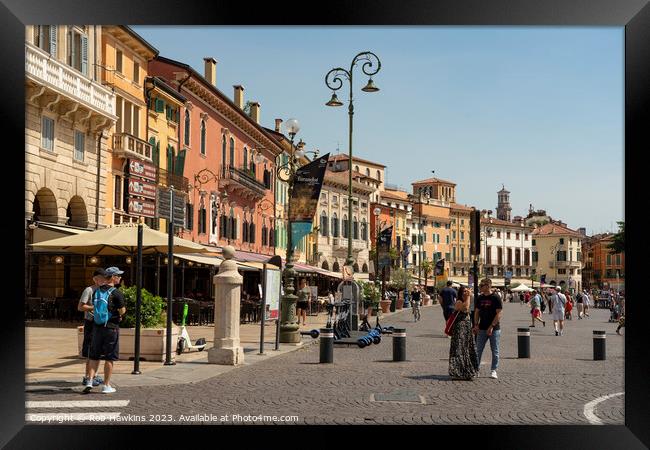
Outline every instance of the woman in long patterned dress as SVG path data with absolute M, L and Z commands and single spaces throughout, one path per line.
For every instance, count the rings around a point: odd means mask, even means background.
M 478 375 L 478 362 L 476 345 L 472 331 L 472 326 L 470 318 L 470 290 L 460 286 L 457 300 L 454 306 L 458 315 L 452 329 L 452 334 L 449 357 L 449 375 L 454 379 L 471 380 Z

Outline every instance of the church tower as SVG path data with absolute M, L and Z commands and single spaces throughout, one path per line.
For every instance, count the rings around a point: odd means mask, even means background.
M 497 219 L 506 221 L 511 222 L 511 209 L 509 200 L 509 196 L 510 192 L 506 190 L 502 184 L 502 190 L 498 192 L 498 204 L 496 209 L 497 213 Z

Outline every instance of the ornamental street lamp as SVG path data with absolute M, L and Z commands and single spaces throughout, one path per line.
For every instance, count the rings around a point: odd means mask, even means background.
M 297 297 L 294 293 L 294 278 L 297 274 L 293 268 L 293 252 L 291 213 L 291 200 L 289 200 L 287 208 L 287 233 L 286 262 L 283 270 L 284 292 L 281 304 L 281 318 L 279 342 L 284 343 L 297 343 L 301 342 L 301 337 L 299 333 L 299 326 L 296 314 L 296 309 Z M 308 152 L 294 146 L 294 139 L 300 128 L 298 121 L 295 119 L 288 119 L 285 124 L 286 129 L 291 141 L 291 151 L 288 162 L 278 167 L 276 171 L 278 180 L 288 183 L 288 187 L 289 199 L 293 196 L 294 185 L 296 174 L 300 166 L 300 158 L 304 157 L 306 153 L 311 153 L 317 155 L 319 151 Z
M 350 89 L 349 94 L 349 158 L 348 162 L 349 180 L 349 191 L 348 214 L 352 216 L 352 139 L 353 129 L 353 116 L 354 112 L 353 103 L 353 70 L 358 62 L 363 61 L 362 68 L 363 73 L 370 76 L 369 80 L 366 86 L 361 89 L 365 92 L 376 92 L 380 90 L 375 86 L 371 76 L 377 74 L 381 67 L 381 63 L 377 56 L 371 52 L 361 52 L 353 58 L 349 71 L 343 68 L 335 68 L 329 71 L 325 78 L 325 83 L 332 91 L 332 97 L 326 104 L 326 106 L 338 107 L 344 105 L 336 96 L 336 91 L 342 87 L 344 78 L 348 80 Z M 348 250 L 345 265 L 353 266 L 352 251 L 352 220 L 348 220 Z

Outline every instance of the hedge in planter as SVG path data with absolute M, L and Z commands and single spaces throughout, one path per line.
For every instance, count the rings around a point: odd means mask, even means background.
M 160 296 L 155 296 L 144 288 L 141 288 L 141 326 L 144 328 L 153 328 L 165 326 L 165 318 L 163 313 L 164 301 Z M 120 289 L 125 298 L 126 304 L 126 313 L 120 323 L 121 328 L 135 328 L 136 296 L 136 286 L 126 288 L 121 286 Z

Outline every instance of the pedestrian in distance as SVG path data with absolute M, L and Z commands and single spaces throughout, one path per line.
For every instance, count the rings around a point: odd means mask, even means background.
M 496 379 L 499 360 L 500 322 L 503 305 L 501 300 L 497 295 L 492 292 L 491 284 L 491 279 L 485 278 L 479 283 L 480 293 L 475 302 L 475 313 L 474 311 L 475 324 L 472 331 L 477 335 L 477 350 L 478 358 L 477 360 L 479 367 L 483 351 L 488 340 L 489 340 L 492 354 L 491 369 L 490 377 Z
M 456 290 L 452 286 L 452 281 L 447 281 L 446 285 L 447 286 L 440 291 L 441 303 L 442 310 L 445 323 L 453 312 L 455 307 L 455 303 L 457 298 L 457 294 Z
M 78 307 L 78 311 L 84 312 L 84 336 L 82 346 L 82 356 L 86 358 L 85 373 L 81 382 L 84 387 L 89 379 L 90 365 L 89 352 L 93 334 L 94 322 L 92 300 L 94 293 L 101 285 L 106 284 L 106 280 L 108 276 L 106 272 L 103 268 L 97 268 L 93 273 L 93 280 L 94 284 L 85 288 L 81 295 Z M 103 383 L 103 379 L 99 376 L 95 376 L 92 380 L 92 386 L 98 386 Z
M 538 291 L 533 291 L 534 295 L 530 299 L 529 303 L 531 308 L 531 318 L 532 322 L 531 327 L 535 327 L 535 319 L 542 323 L 545 328 L 545 321 L 541 317 L 541 311 L 540 307 L 541 303 L 541 296 L 536 292 Z
M 570 320 L 572 320 L 573 300 L 568 290 L 565 294 L 567 300 L 566 304 L 565 319 Z
M 98 371 L 100 360 L 104 360 L 104 385 L 101 392 L 108 395 L 117 391 L 110 383 L 114 361 L 119 361 L 119 324 L 126 311 L 124 296 L 114 285 L 119 283 L 123 272 L 116 267 L 108 267 L 106 271 L 107 277 L 106 282 L 97 289 L 93 295 L 93 305 L 94 323 L 92 339 L 89 355 L 90 361 L 89 375 L 83 393 L 88 394 L 93 388 L 92 380 Z
M 472 327 L 470 317 L 470 290 L 464 287 L 459 287 L 458 298 L 455 302 L 454 309 L 457 315 L 452 330 L 449 358 L 449 375 L 456 380 L 471 380 L 477 376 L 479 366 L 476 345 L 472 331 Z
M 306 324 L 306 318 L 308 305 L 309 301 L 309 297 L 311 293 L 307 285 L 306 279 L 300 279 L 298 294 L 297 309 L 298 324 L 300 324 L 300 319 L 302 316 L 302 325 L 305 326 Z
M 577 292 L 576 297 L 576 307 L 578 320 L 581 320 L 583 315 L 583 300 L 584 298 L 582 293 L 581 292 Z
M 565 311 L 566 301 L 566 297 L 560 291 L 559 287 L 555 287 L 550 289 L 551 295 L 549 299 L 552 306 L 552 315 L 554 323 L 555 333 L 556 336 L 562 336 L 563 334 Z
M 589 309 L 591 305 L 591 298 L 585 289 L 583 292 L 583 301 L 584 317 L 589 317 Z

